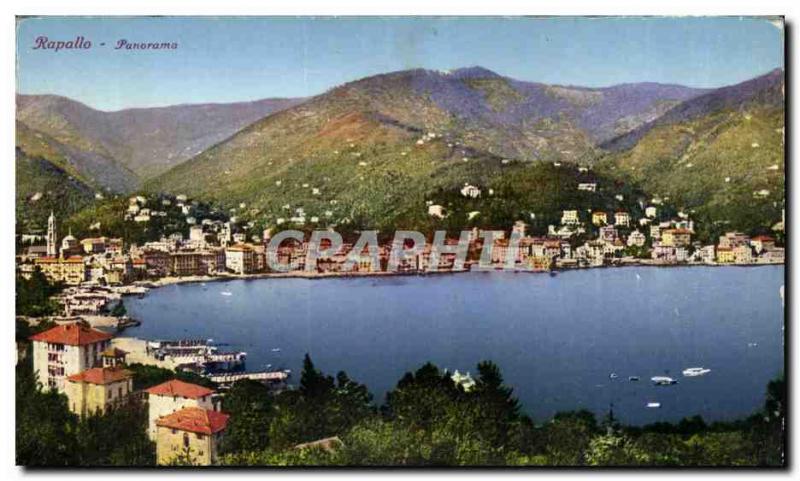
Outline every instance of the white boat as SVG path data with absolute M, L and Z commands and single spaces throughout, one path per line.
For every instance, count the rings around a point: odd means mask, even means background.
M 667 376 L 653 376 L 655 377 L 651 377 L 651 381 L 656 385 L 663 386 L 676 384 L 677 380 Z
M 222 290 L 221 295 L 226 296 L 232 296 L 232 293 L 229 291 L 223 291 Z
M 702 376 L 710 372 L 712 370 L 701 367 L 694 367 L 685 369 L 682 373 L 684 377 L 693 377 Z
M 610 379 L 614 379 L 618 378 L 618 375 L 619 374 L 611 372 L 613 373 L 610 373 L 609 377 Z
M 648 408 L 660 408 L 661 406 L 662 405 L 658 402 L 648 402 L 646 406 Z

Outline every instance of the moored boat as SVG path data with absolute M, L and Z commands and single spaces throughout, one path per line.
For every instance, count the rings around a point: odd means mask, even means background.
M 710 372 L 711 370 L 706 368 L 700 367 L 694 367 L 685 369 L 682 373 L 684 377 L 693 377 L 702 376 Z
M 651 380 L 655 385 L 664 386 L 670 385 L 677 384 L 677 380 L 667 376 L 653 376 L 655 377 L 651 377 Z

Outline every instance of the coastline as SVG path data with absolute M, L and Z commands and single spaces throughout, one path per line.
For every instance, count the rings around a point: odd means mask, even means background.
M 645 262 L 627 263 L 566 267 L 550 270 L 533 270 L 519 269 L 507 270 L 503 268 L 482 268 L 457 270 L 393 272 L 387 271 L 365 272 L 310 272 L 302 271 L 280 272 L 265 272 L 249 274 L 239 274 L 221 273 L 204 276 L 187 276 L 177 277 L 169 276 L 150 281 L 135 281 L 131 285 L 153 289 L 172 285 L 211 282 L 221 282 L 237 280 L 282 279 L 306 279 L 311 280 L 339 278 L 385 277 L 406 276 L 451 275 L 470 273 L 478 273 L 507 272 L 523 274 L 548 274 L 554 272 L 562 272 L 590 269 L 600 269 L 636 267 L 671 268 L 713 267 L 742 267 L 740 268 L 771 266 L 785 266 L 785 263 L 716 264 L 694 263 L 674 264 Z M 122 296 L 141 295 L 136 293 L 123 293 Z

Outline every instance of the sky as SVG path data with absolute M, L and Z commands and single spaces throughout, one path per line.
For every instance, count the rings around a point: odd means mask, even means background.
M 478 65 L 519 80 L 592 87 L 644 81 L 679 84 L 696 87 L 716 87 L 740 82 L 783 66 L 783 30 L 767 19 L 735 17 L 592 18 L 570 17 L 543 18 L 523 17 L 42 17 L 21 19 L 17 23 L 17 92 L 27 94 L 55 94 L 69 97 L 101 110 L 194 103 L 243 101 L 272 97 L 301 97 L 319 94 L 335 86 L 370 75 L 413 68 L 445 70 Z M 67 42 L 81 36 L 93 44 L 89 50 L 59 50 L 34 49 L 37 36 Z M 118 50 L 114 48 L 120 38 L 132 42 L 177 42 L 176 50 Z

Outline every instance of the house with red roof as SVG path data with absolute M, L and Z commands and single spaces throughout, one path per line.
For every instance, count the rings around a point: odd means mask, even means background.
M 755 250 L 758 255 L 764 251 L 769 250 L 775 248 L 775 239 L 769 236 L 761 235 L 754 237 L 750 240 L 750 244 Z
M 214 404 L 212 398 L 214 391 L 202 386 L 174 379 L 147 389 L 149 412 L 149 436 L 155 441 L 158 432 L 157 421 L 163 417 L 183 409 L 191 407 L 214 410 Z
M 133 389 L 132 372 L 120 367 L 96 367 L 68 377 L 65 390 L 70 410 L 82 417 L 95 413 L 104 413 L 111 407 L 127 402 L 129 396 Z
M 53 389 L 64 392 L 67 377 L 87 370 L 100 365 L 100 353 L 110 346 L 111 334 L 94 329 L 83 323 L 70 323 L 60 325 L 29 337 L 33 345 L 33 365 L 38 381 L 44 390 Z
M 229 415 L 221 412 L 195 407 L 188 407 L 157 419 L 157 462 L 161 465 L 170 464 L 178 458 L 187 457 L 193 465 L 208 466 L 216 462 L 220 443 L 227 427 Z

